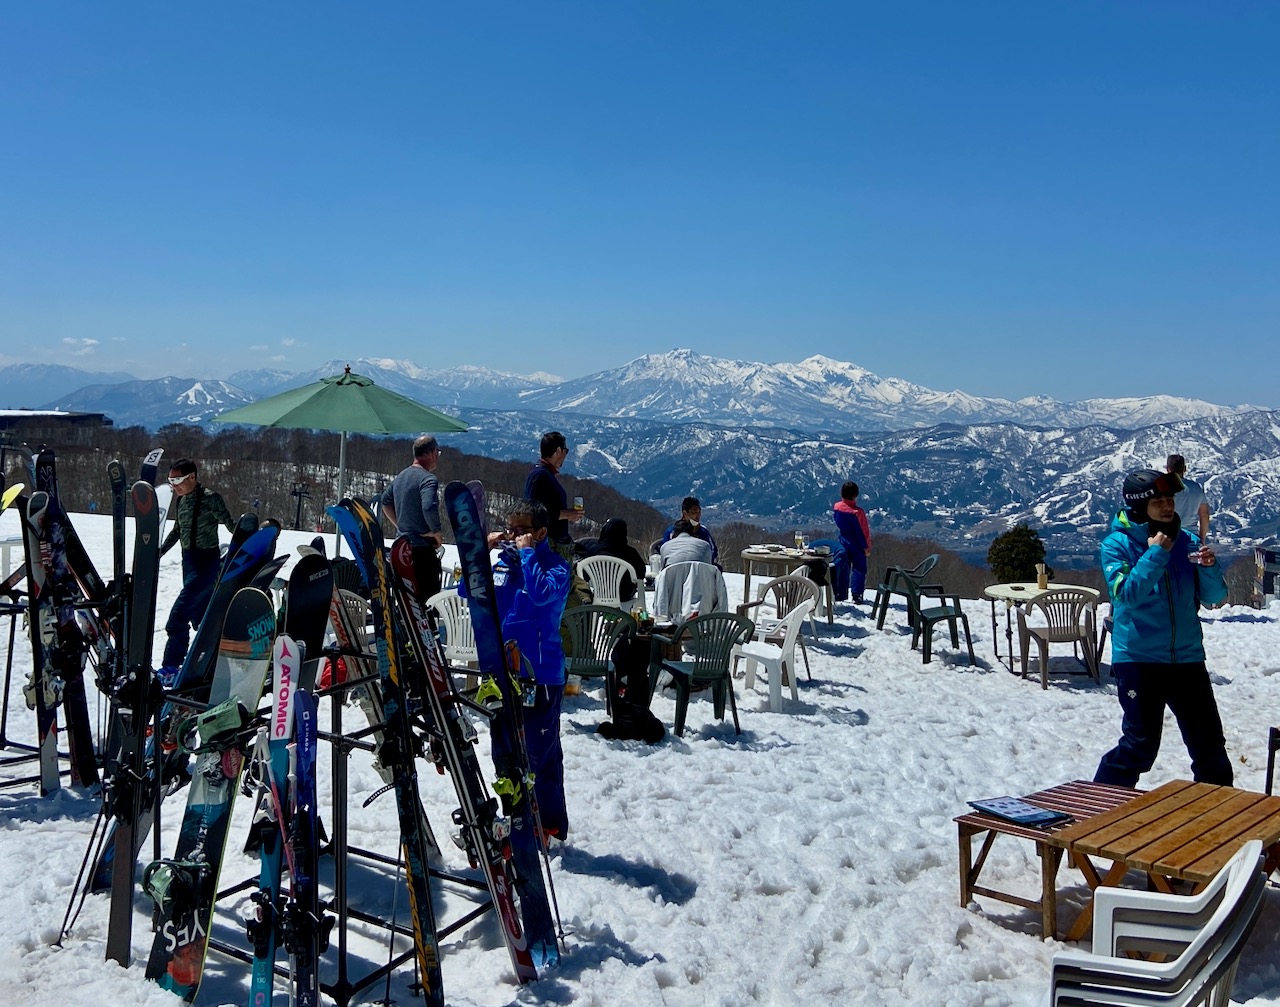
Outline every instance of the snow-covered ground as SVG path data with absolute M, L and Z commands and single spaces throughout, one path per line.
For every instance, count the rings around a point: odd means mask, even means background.
M 693 698 L 686 735 L 654 746 L 605 740 L 593 732 L 605 715 L 598 691 L 567 699 L 563 727 L 572 836 L 553 861 L 556 892 L 568 935 L 565 959 L 538 983 L 519 990 L 491 922 L 485 919 L 443 940 L 446 995 L 452 1005 L 561 1004 L 691 1007 L 760 1004 L 1018 1005 L 1039 1003 L 1057 942 L 1039 940 L 1037 914 L 990 900 L 959 906 L 955 818 L 972 798 L 1024 793 L 1093 774 L 1098 758 L 1117 738 L 1120 716 L 1113 686 L 1066 674 L 1078 665 L 1059 647 L 1050 690 L 1012 675 L 993 659 L 989 604 L 966 602 L 980 663 L 972 669 L 952 651 L 943 629 L 931 666 L 910 649 L 901 607 L 878 632 L 864 610 L 844 606 L 809 649 L 814 680 L 801 682 L 801 701 L 769 714 L 762 682 L 752 694 L 736 683 L 743 733 L 715 720 L 705 695 Z M 103 962 L 108 899 L 91 895 L 63 948 L 53 946 L 99 806 L 95 796 L 68 790 L 42 801 L 29 786 L 0 791 L 0 1003 L 98 1007 L 177 1002 L 144 979 L 141 960 L 127 971 Z M 1263 789 L 1267 728 L 1280 722 L 1280 613 L 1227 607 L 1204 618 L 1210 666 L 1239 786 Z M 1280 924 L 1280 892 L 1272 892 L 1242 960 L 1235 997 L 1251 1006 L 1280 1002 L 1276 932 Z M 392 797 L 361 807 L 381 782 L 362 755 L 351 760 L 351 842 L 394 855 L 397 834 Z M 994 846 L 985 878 L 1035 897 L 1039 866 L 1031 845 L 1003 838 Z M 200 1004 L 244 1003 L 248 967 L 213 954 Z M 394 898 L 388 870 L 362 863 L 352 867 L 352 901 L 389 915 Z M 21 632 L 16 643 L 7 736 L 31 741 L 35 723 L 17 688 L 31 665 Z M 443 837 L 452 805 L 452 786 L 424 764 L 420 783 L 430 819 Z M 1190 775 L 1187 758 L 1171 721 L 1160 758 L 1144 786 Z M 103 570 L 109 568 L 109 519 L 75 516 L 76 525 Z M 1088 895 L 1080 873 L 1064 867 L 1059 876 L 1060 916 L 1068 925 Z M 252 877 L 256 865 L 237 852 L 246 835 L 241 801 L 222 880 Z M 177 591 L 180 570 L 176 551 L 163 560 L 159 623 Z M 150 939 L 142 899 L 138 902 L 134 958 L 145 959 Z M 181 802 L 166 804 L 165 849 L 170 851 Z M 410 1004 L 407 969 L 392 979 L 392 998 Z M 222 933 L 236 941 L 234 900 L 227 901 Z M 653 710 L 671 728 L 675 704 L 659 696 Z M 355 944 L 369 959 L 386 960 L 363 936 Z M 0 517 L 0 538 L 17 533 L 13 514 Z M 311 536 L 286 532 L 282 546 L 290 551 Z M 444 840 L 446 863 L 464 866 L 452 843 Z M 439 902 L 446 918 L 461 904 L 452 894 Z M 731 597 L 740 598 L 741 578 L 729 577 Z M 322 787 L 328 787 L 328 758 L 322 753 Z M 407 900 L 394 901 L 403 923 Z M 381 984 L 362 998 L 382 998 Z

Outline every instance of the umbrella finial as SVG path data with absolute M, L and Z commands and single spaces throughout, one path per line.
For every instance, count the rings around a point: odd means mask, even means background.
M 349 364 L 346 364 L 344 370 L 344 374 L 348 376 L 351 374 L 351 369 Z

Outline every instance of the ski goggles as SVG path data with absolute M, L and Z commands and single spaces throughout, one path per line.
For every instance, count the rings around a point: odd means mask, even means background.
M 1175 473 L 1165 473 L 1155 482 L 1154 489 L 1151 499 L 1162 498 L 1172 499 L 1176 494 L 1184 489 L 1184 485 L 1180 477 Z
M 168 477 L 168 483 L 172 486 L 177 486 L 194 477 L 195 473 L 189 473 L 186 475 L 176 477 L 172 476 Z

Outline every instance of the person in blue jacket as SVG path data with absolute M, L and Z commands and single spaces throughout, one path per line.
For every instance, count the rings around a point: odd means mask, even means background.
M 524 720 L 527 750 L 544 834 L 564 841 L 568 832 L 560 722 L 565 676 L 565 663 L 561 635 L 561 624 L 571 582 L 571 567 L 548 543 L 548 514 L 544 506 L 534 500 L 516 500 L 509 511 L 505 532 L 490 533 L 490 546 L 502 549 L 494 568 L 495 597 L 502 617 L 503 641 L 517 643 L 523 662 L 521 681 L 524 697 Z M 498 749 L 498 734 L 494 734 L 494 760 L 500 764 L 509 753 Z
M 1126 507 L 1117 513 L 1101 546 L 1101 561 L 1112 604 L 1113 673 L 1122 710 L 1122 737 L 1117 745 L 1101 758 L 1094 781 L 1131 787 L 1152 767 L 1159 751 L 1165 707 L 1173 712 L 1190 756 L 1195 781 L 1230 786 L 1234 780 L 1222 726 L 1206 666 L 1198 608 L 1222 604 L 1228 596 L 1223 573 L 1212 549 L 1181 527 L 1173 499 L 1183 486 L 1177 474 L 1145 469 L 1127 475 L 1122 491 Z

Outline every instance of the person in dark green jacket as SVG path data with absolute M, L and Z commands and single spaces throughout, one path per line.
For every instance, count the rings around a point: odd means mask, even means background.
M 186 656 L 190 643 L 190 629 L 198 625 L 209 603 L 216 580 L 221 556 L 218 528 L 221 524 L 230 531 L 234 529 L 234 522 L 221 496 L 198 482 L 196 463 L 190 459 L 181 458 L 170 468 L 168 480 L 175 495 L 173 527 L 162 547 L 162 555 L 180 542 L 182 552 L 183 586 L 172 608 L 165 627 L 167 635 L 160 674 L 162 680 L 175 678 Z

